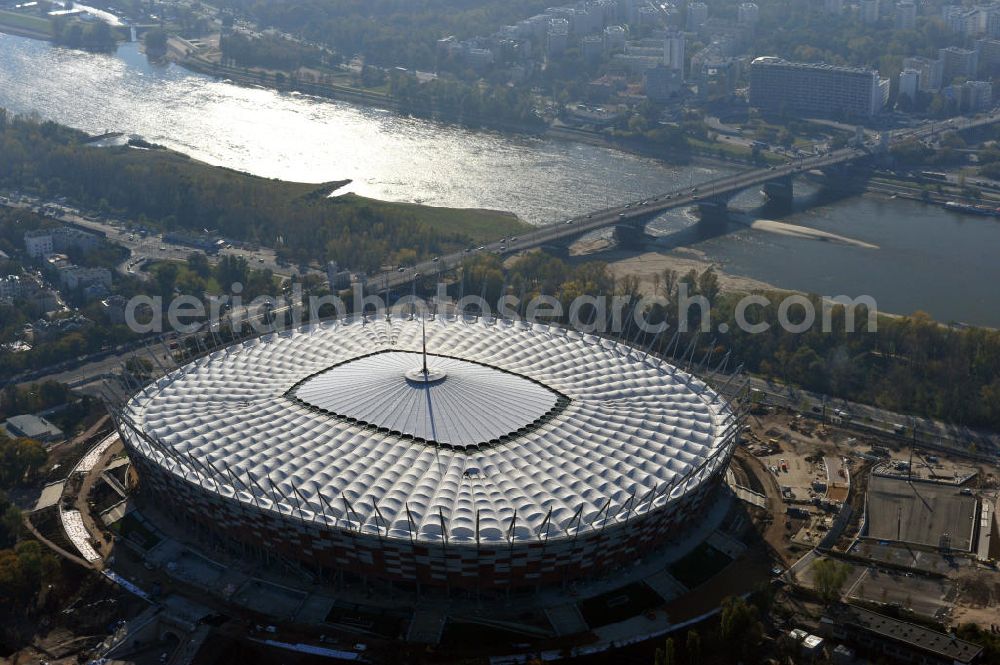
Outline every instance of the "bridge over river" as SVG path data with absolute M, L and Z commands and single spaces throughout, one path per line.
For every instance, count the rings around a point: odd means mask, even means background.
M 467 258 L 481 252 L 489 252 L 501 255 L 515 253 L 534 248 L 564 248 L 583 235 L 612 226 L 626 245 L 629 239 L 641 238 L 646 223 L 658 214 L 671 209 L 696 206 L 703 221 L 725 218 L 727 202 L 739 192 L 760 187 L 771 200 L 790 202 L 793 196 L 793 180 L 800 172 L 817 171 L 829 174 L 850 165 L 871 159 L 894 144 L 913 139 L 927 139 L 947 131 L 965 131 L 1000 122 L 1000 109 L 979 116 L 925 123 L 916 128 L 889 132 L 882 143 L 870 142 L 838 149 L 819 155 L 797 159 L 788 163 L 749 170 L 702 183 L 695 187 L 671 191 L 658 196 L 596 211 L 535 229 L 516 237 L 499 239 L 478 247 L 446 255 L 404 269 L 368 276 L 367 287 L 379 290 L 397 288 L 418 279 L 453 270 Z

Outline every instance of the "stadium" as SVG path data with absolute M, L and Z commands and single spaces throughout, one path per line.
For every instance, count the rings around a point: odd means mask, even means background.
M 703 516 L 721 484 L 739 433 L 739 419 L 731 402 L 705 382 L 648 352 L 608 339 L 535 323 L 438 318 L 331 321 L 263 336 L 208 353 L 144 386 L 116 411 L 116 423 L 139 477 L 140 493 L 201 534 L 261 557 L 281 557 L 325 576 L 351 574 L 419 588 L 426 586 L 488 591 L 564 583 L 628 563 L 682 535 L 683 527 Z

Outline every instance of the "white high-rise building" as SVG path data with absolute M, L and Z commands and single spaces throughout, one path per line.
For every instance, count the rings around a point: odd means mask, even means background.
M 939 59 L 931 59 L 923 57 L 910 57 L 904 59 L 902 64 L 903 70 L 911 69 L 919 72 L 919 90 L 927 92 L 937 92 L 941 88 L 943 80 L 943 72 L 942 61 Z
M 943 84 L 949 83 L 956 77 L 974 78 L 978 68 L 978 55 L 976 51 L 952 46 L 938 50 L 942 68 L 942 80 Z
M 876 70 L 862 68 L 834 66 L 820 63 L 798 63 L 767 56 L 754 59 L 750 66 L 749 104 L 768 113 L 793 113 L 801 117 L 870 117 L 880 112 L 888 95 L 890 81 L 880 78 Z
M 693 32 L 698 30 L 708 19 L 708 5 L 702 2 L 692 2 L 687 5 L 687 30 Z
M 746 25 L 755 25 L 759 18 L 759 8 L 757 4 L 753 2 L 744 2 L 739 5 L 738 12 L 738 23 Z
M 664 47 L 664 64 L 671 70 L 680 72 L 683 80 L 685 69 L 685 38 L 683 33 L 678 32 L 668 34 L 665 40 Z
M 895 11 L 895 24 L 897 29 L 910 30 L 914 29 L 916 24 L 916 4 L 911 0 L 902 0 L 896 4 Z
M 964 111 L 970 111 L 974 112 L 986 110 L 992 105 L 993 90 L 991 82 L 987 81 L 970 80 L 963 83 L 960 92 L 960 109 Z
M 617 25 L 609 26 L 604 30 L 605 48 L 612 51 L 617 51 L 623 49 L 626 43 L 627 37 L 627 31 L 623 26 Z
M 908 97 L 911 101 L 915 99 L 920 88 L 920 71 L 913 69 L 904 69 L 899 76 L 899 98 Z
M 879 18 L 879 0 L 861 0 L 859 7 L 861 21 L 866 24 L 873 24 L 878 22 Z
M 556 56 L 562 54 L 565 50 L 568 44 L 569 28 L 569 21 L 564 18 L 555 18 L 550 20 L 547 35 L 547 55 L 552 56 Z
M 587 35 L 581 41 L 581 53 L 587 62 L 594 62 L 600 59 L 604 51 L 604 40 L 602 36 L 596 35 Z
M 638 13 L 639 3 L 635 0 L 624 0 L 623 5 L 624 19 L 626 24 L 635 25 L 638 21 Z

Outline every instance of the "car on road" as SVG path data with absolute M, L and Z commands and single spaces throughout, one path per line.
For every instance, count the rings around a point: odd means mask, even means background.
M 567 220 L 566 220 L 565 224 L 569 225 L 573 223 L 573 220 L 571 219 Z
M 436 263 L 440 261 L 440 257 L 434 257 L 432 260 L 432 262 Z
M 400 273 L 401 273 L 405 272 L 405 268 L 403 267 L 399 267 L 397 271 Z

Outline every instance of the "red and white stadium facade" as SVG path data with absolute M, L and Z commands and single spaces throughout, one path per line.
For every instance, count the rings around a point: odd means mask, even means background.
M 475 589 L 509 589 L 564 582 L 635 560 L 678 535 L 682 526 L 703 516 L 722 480 L 741 427 L 733 405 L 703 381 L 662 360 L 627 345 L 555 327 L 517 322 L 433 320 L 334 321 L 258 338 L 207 354 L 144 387 L 116 413 L 119 431 L 140 478 L 141 489 L 171 513 L 223 539 L 273 552 L 315 568 L 346 571 L 396 582 Z

